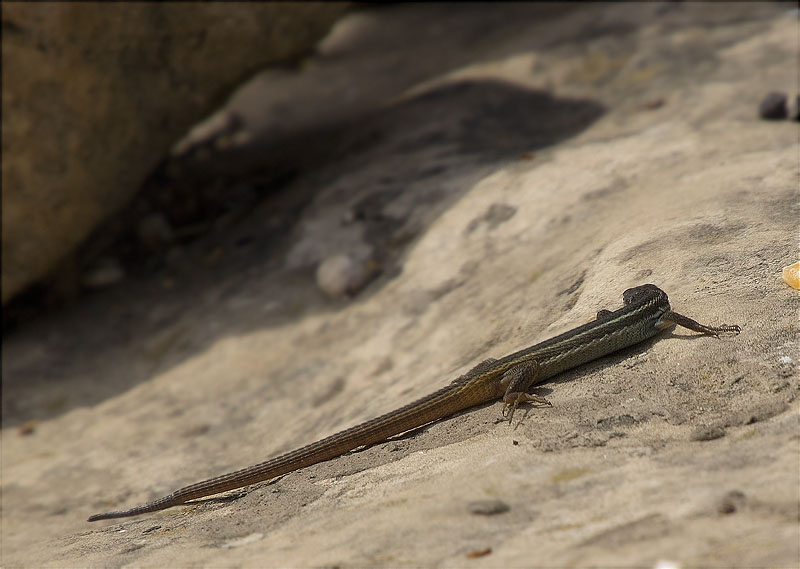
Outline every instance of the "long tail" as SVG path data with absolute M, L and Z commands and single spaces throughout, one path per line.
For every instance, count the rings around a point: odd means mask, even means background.
M 480 394 L 480 400 L 464 396 L 463 386 L 451 384 L 425 397 L 396 410 L 366 422 L 339 432 L 308 445 L 258 464 L 187 486 L 159 499 L 130 509 L 96 514 L 88 518 L 88 522 L 133 516 L 162 510 L 185 503 L 190 500 L 205 497 L 271 479 L 289 472 L 337 457 L 355 448 L 380 442 L 390 437 L 426 424 L 491 399 L 492 393 Z

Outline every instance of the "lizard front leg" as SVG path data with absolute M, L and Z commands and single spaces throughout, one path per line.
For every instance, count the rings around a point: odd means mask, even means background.
M 668 327 L 673 324 L 710 336 L 718 337 L 719 333 L 725 333 L 738 334 L 741 330 L 738 325 L 731 325 L 709 326 L 700 323 L 692 319 L 670 310 L 661 317 L 661 327 Z
M 527 393 L 530 386 L 534 384 L 539 374 L 540 366 L 535 360 L 532 360 L 520 363 L 509 369 L 503 374 L 500 380 L 500 386 L 506 389 L 503 398 L 504 405 L 503 412 L 504 417 L 508 411 L 509 422 L 512 421 L 515 410 L 519 404 L 527 402 L 550 406 L 550 402 L 543 397 Z

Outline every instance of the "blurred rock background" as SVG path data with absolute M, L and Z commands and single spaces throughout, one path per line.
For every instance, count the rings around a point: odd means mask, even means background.
M 232 4 L 116 3 L 112 6 L 88 3 L 2 3 L 2 87 L 2 301 L 4 305 L 31 284 L 45 282 L 39 292 L 58 299 L 75 295 L 82 286 L 96 287 L 115 282 L 125 274 L 118 258 L 76 259 L 77 248 L 98 225 L 126 205 L 180 137 L 196 123 L 221 105 L 234 88 L 267 65 L 294 64 L 307 54 L 348 7 L 342 3 L 238 3 Z M 175 238 L 163 216 L 138 215 L 136 231 L 144 246 L 158 247 Z

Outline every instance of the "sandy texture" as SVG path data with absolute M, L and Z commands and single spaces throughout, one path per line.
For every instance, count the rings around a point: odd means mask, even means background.
M 282 156 L 303 166 L 282 194 L 265 202 L 234 228 L 207 237 L 186 254 L 197 262 L 186 272 L 127 282 L 33 323 L 3 340 L 2 559 L 3 567 L 117 567 L 612 566 L 797 567 L 800 468 L 797 358 L 798 294 L 781 281 L 780 268 L 798 260 L 798 176 L 797 123 L 759 121 L 757 104 L 768 90 L 796 91 L 797 21 L 784 5 L 672 3 L 562 7 L 401 6 L 349 15 L 311 67 L 286 80 L 288 90 L 319 89 L 318 112 L 331 107 L 326 73 L 351 71 L 348 86 L 362 104 L 340 109 L 335 121 L 307 134 L 308 152 Z M 219 499 L 117 522 L 85 523 L 91 513 L 140 504 L 192 482 L 254 463 L 405 404 L 442 386 L 486 357 L 498 357 L 592 319 L 598 309 L 620 307 L 622 290 L 646 281 L 664 288 L 676 310 L 708 324 L 740 323 L 742 334 L 713 340 L 682 330 L 567 373 L 538 389 L 554 406 L 518 412 L 514 426 L 502 421 L 499 402 L 408 434 Z M 353 300 L 328 301 L 315 289 L 313 269 L 320 259 L 368 248 L 384 272 Z M 300 202 L 279 242 L 269 233 L 292 200 Z

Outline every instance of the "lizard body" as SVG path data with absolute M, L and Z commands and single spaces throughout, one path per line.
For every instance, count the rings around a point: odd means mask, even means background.
M 88 521 L 127 517 L 166 509 L 189 501 L 254 484 L 339 456 L 355 448 L 383 441 L 390 437 L 447 417 L 466 409 L 501 398 L 510 421 L 518 404 L 528 402 L 550 405 L 545 398 L 527 393 L 530 387 L 569 369 L 643 341 L 674 325 L 679 325 L 706 335 L 716 336 L 721 332 L 739 333 L 737 325 L 706 326 L 672 311 L 666 293 L 654 285 L 647 284 L 626 290 L 623 294 L 624 306 L 617 311 L 600 310 L 595 320 L 547 340 L 499 359 L 487 359 L 439 390 L 400 408 L 297 449 L 255 465 L 190 485 L 149 503 L 126 510 L 95 514 Z

